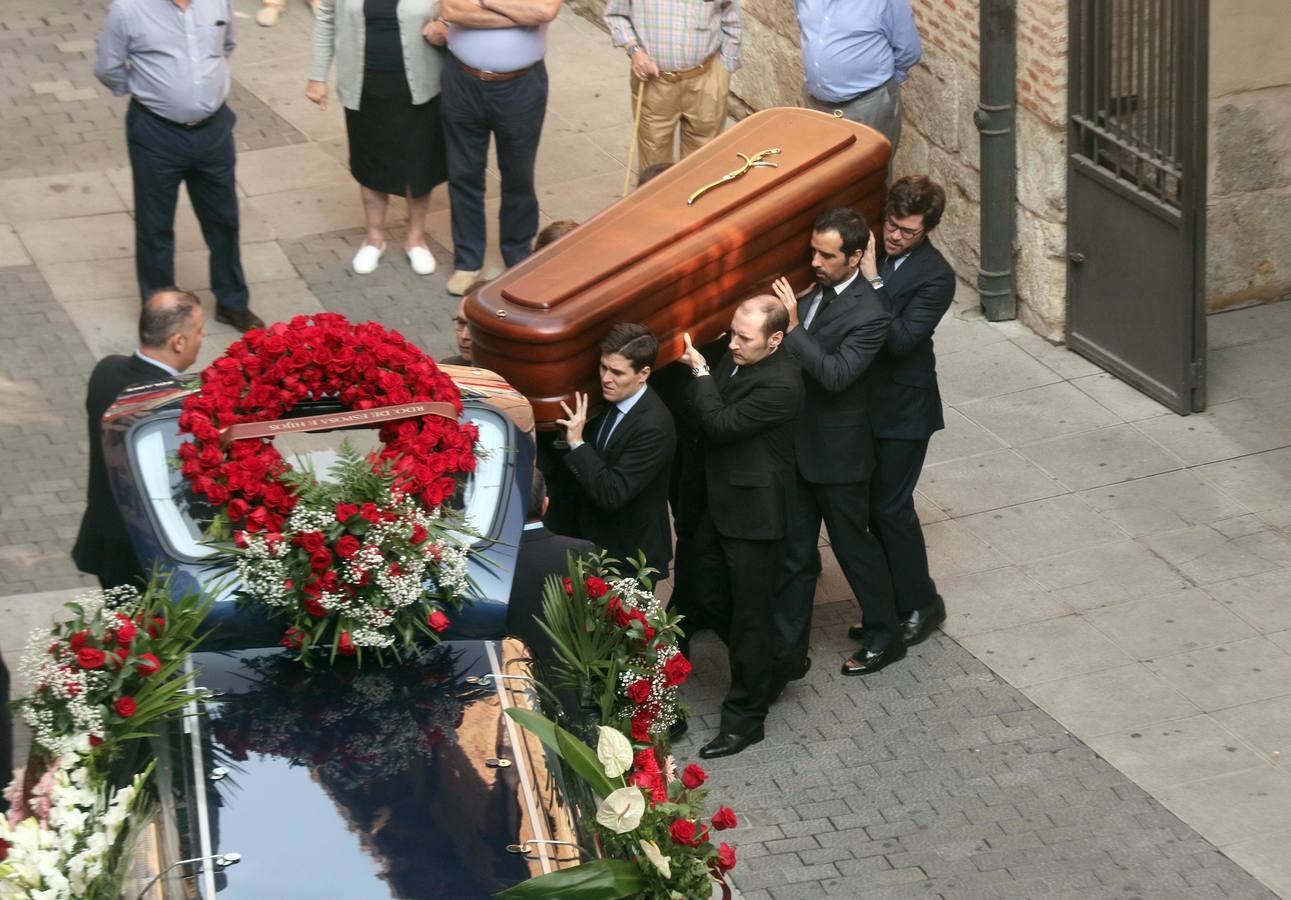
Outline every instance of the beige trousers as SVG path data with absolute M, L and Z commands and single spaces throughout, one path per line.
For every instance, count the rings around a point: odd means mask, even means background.
M 640 129 L 638 136 L 638 172 L 656 164 L 674 161 L 674 138 L 680 126 L 680 156 L 686 156 L 706 143 L 722 131 L 726 121 L 730 81 L 730 74 L 721 62 L 719 55 L 715 54 L 707 63 L 705 71 L 688 79 L 671 82 L 661 77 L 644 83 L 645 95 L 642 103 Z M 631 102 L 634 115 L 638 96 L 644 84 L 633 75 L 631 81 Z

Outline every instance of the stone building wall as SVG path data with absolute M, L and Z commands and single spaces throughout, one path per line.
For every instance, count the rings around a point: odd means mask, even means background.
M 1291 39 L 1291 22 L 1285 0 L 1212 0 L 1209 94 L 1210 101 L 1207 262 L 1207 308 L 1212 311 L 1291 296 L 1291 55 L 1286 48 Z

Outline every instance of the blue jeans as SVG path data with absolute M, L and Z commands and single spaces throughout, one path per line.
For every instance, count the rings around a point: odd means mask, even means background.
M 501 206 L 499 214 L 500 250 L 508 268 L 528 257 L 538 226 L 538 205 L 534 183 L 535 160 L 545 114 L 549 78 L 541 60 L 523 76 L 508 81 L 486 82 L 465 73 L 451 55 L 443 67 L 441 105 L 446 145 L 455 269 L 472 271 L 482 269 L 486 244 L 485 173 L 490 135 L 494 136 L 501 179 Z
M 154 290 L 174 284 L 174 221 L 180 183 L 184 182 L 210 253 L 209 264 L 210 285 L 219 306 L 236 310 L 248 307 L 248 290 L 240 258 L 238 205 L 235 187 L 235 147 L 233 131 L 237 116 L 225 105 L 204 124 L 193 129 L 163 121 L 131 102 L 126 119 L 127 144 L 132 168 L 135 211 L 136 273 L 142 299 Z

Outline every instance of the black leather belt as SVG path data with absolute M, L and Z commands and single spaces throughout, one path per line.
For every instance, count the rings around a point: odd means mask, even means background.
M 175 127 L 190 129 L 195 129 L 204 126 L 212 121 L 224 107 L 223 105 L 212 115 L 203 119 L 191 122 L 178 122 L 165 117 L 155 112 L 136 99 L 132 98 L 131 105 L 150 117 Z
M 870 89 L 864 91 L 850 98 L 838 101 L 826 100 L 812 95 L 813 99 L 822 105 L 839 107 L 853 103 L 873 94 L 885 88 L 891 83 L 893 79 L 888 80 Z

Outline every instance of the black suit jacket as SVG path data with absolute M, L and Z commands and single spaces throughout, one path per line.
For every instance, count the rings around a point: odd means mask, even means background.
M 168 379 L 171 375 L 160 367 L 135 355 L 125 356 L 114 355 L 105 358 L 98 363 L 90 375 L 86 401 L 89 453 L 87 505 L 72 554 L 78 569 L 115 582 L 142 573 L 109 482 L 102 444 L 102 418 L 121 392 L 131 385 Z
M 814 318 L 809 331 L 798 325 L 786 335 L 784 345 L 797 360 L 804 375 L 805 402 L 797 433 L 797 469 L 806 481 L 821 484 L 841 484 L 867 480 L 874 463 L 871 433 L 866 414 L 864 375 L 882 348 L 888 334 L 891 312 L 888 304 L 859 273 L 848 288 Z M 815 296 L 815 290 L 800 303 L 800 313 L 807 311 Z
M 716 531 L 724 537 L 749 540 L 778 540 L 785 537 L 795 481 L 795 444 L 798 418 L 803 408 L 804 384 L 795 361 L 781 350 L 751 366 L 743 366 L 732 376 L 735 365 L 728 353 L 708 377 L 695 378 L 687 390 L 687 398 L 695 413 L 702 440 L 707 507 Z
M 507 632 L 524 640 L 537 658 L 549 664 L 554 657 L 549 640 L 533 619 L 541 613 L 544 589 L 549 575 L 555 575 L 559 578 L 568 574 L 567 553 L 572 551 L 577 555 L 591 553 L 596 548 L 589 542 L 556 534 L 543 527 L 524 530 L 522 534 L 510 593 L 507 615 Z
M 891 303 L 893 317 L 885 345 L 866 374 L 867 401 L 871 425 L 876 438 L 923 440 L 944 426 L 941 400 L 936 376 L 932 334 L 952 302 L 957 284 L 954 271 L 935 247 L 926 239 L 916 247 L 899 267 L 884 277 L 884 286 L 877 291 Z
M 648 564 L 659 571 L 658 580 L 666 579 L 672 556 L 672 543 L 667 501 L 670 470 L 676 447 L 675 421 L 656 392 L 648 387 L 629 412 L 616 424 L 602 456 L 594 447 L 604 414 L 590 421 L 584 429 L 585 442 L 565 455 L 565 463 L 580 487 L 577 535 L 609 551 L 612 556 L 625 561 L 644 551 Z

